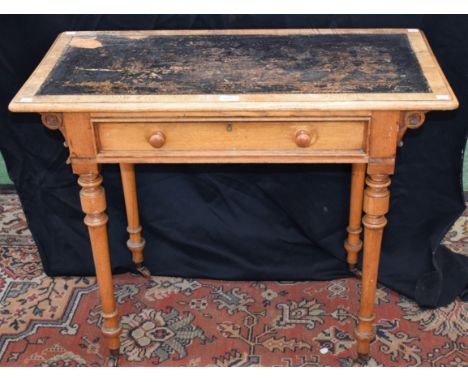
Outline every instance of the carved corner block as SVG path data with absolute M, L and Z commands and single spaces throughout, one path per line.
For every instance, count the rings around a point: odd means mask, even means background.
M 59 130 L 62 134 L 64 138 L 64 142 L 63 143 L 64 147 L 68 148 L 68 145 L 65 131 L 63 121 L 63 117 L 61 113 L 41 113 L 41 121 L 44 126 L 51 130 Z M 70 164 L 70 158 L 69 157 L 65 163 Z
M 422 126 L 425 120 L 425 116 L 426 112 L 424 111 L 407 111 L 401 113 L 401 117 L 400 126 L 398 134 L 398 138 L 399 146 L 403 146 L 403 138 L 408 128 L 409 129 L 416 129 Z
M 62 114 L 60 113 L 41 113 L 41 121 L 46 128 L 53 130 L 62 130 L 63 126 L 63 121 Z

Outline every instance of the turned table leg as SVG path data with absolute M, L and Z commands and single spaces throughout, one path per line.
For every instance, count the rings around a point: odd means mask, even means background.
M 363 219 L 364 231 L 364 251 L 362 273 L 362 285 L 359 315 L 359 323 L 356 330 L 356 334 L 358 345 L 358 359 L 365 362 L 368 358 L 370 349 L 370 343 L 375 336 L 373 324 L 375 318 L 374 311 L 375 300 L 378 270 L 383 230 L 387 222 L 384 215 L 388 212 L 390 194 L 388 188 L 390 181 L 388 175 L 381 174 L 377 175 L 368 175 L 366 181 L 367 187 L 364 193 L 364 212 L 366 213 Z
M 137 271 L 147 278 L 151 276 L 149 271 L 143 264 L 144 259 L 143 254 L 143 250 L 145 246 L 145 241 L 141 235 L 142 228 L 139 221 L 138 203 L 137 199 L 136 186 L 135 171 L 134 164 L 121 163 L 120 168 L 125 202 L 128 225 L 127 230 L 129 234 L 129 239 L 127 242 L 127 246 L 131 252 L 133 261 L 135 263 Z
M 366 164 L 364 163 L 354 163 L 352 166 L 351 193 L 350 202 L 350 209 L 349 224 L 347 229 L 348 235 L 347 239 L 345 242 L 344 246 L 347 252 L 347 261 L 350 271 L 357 275 L 359 275 L 357 268 L 358 256 L 363 244 L 361 238 L 362 227 L 361 225 L 364 187 Z
M 78 183 L 82 188 L 80 192 L 80 197 L 82 208 L 86 215 L 84 221 L 88 228 L 96 273 L 99 290 L 102 306 L 102 315 L 103 319 L 102 332 L 108 341 L 108 346 L 111 353 L 111 362 L 116 362 L 119 353 L 120 343 L 119 337 L 121 330 L 118 320 L 118 312 L 114 296 L 107 230 L 106 225 L 108 218 L 105 213 L 106 205 L 105 195 L 103 187 L 101 186 L 102 178 L 98 173 L 80 173 Z

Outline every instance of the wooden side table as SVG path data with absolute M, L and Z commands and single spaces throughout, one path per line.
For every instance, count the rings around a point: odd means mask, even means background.
M 420 127 L 427 111 L 455 109 L 458 103 L 422 32 L 415 29 L 390 29 L 384 30 L 253 30 L 90 32 L 65 32 L 59 36 L 41 63 L 10 104 L 10 110 L 16 112 L 39 112 L 46 127 L 60 130 L 70 151 L 69 161 L 81 187 L 80 197 L 90 237 L 102 305 L 103 333 L 107 338 L 113 361 L 118 357 L 120 328 L 113 288 L 106 224 L 106 202 L 99 169 L 102 163 L 120 163 L 128 222 L 128 246 L 140 272 L 149 276 L 143 265 L 144 241 L 139 220 L 134 169 L 134 163 L 352 163 L 351 205 L 346 248 L 350 269 L 356 270 L 358 255 L 363 246 L 362 289 L 358 324 L 356 331 L 358 357 L 367 358 L 373 337 L 374 305 L 381 241 L 389 205 L 389 176 L 394 172 L 397 147 L 407 130 Z M 364 211 L 364 244 L 361 240 L 362 211 Z

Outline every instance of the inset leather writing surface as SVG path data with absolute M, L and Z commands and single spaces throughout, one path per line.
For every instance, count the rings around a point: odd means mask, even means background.
M 451 110 L 458 106 L 457 100 L 435 58 L 423 33 L 416 29 L 269 29 L 263 30 L 129 31 L 64 32 L 57 39 L 40 64 L 9 105 L 9 110 L 17 112 L 165 112 L 169 111 L 200 112 L 215 111 L 239 116 L 248 113 L 327 110 L 334 112 L 340 111 L 405 110 Z
M 98 33 L 93 37 L 74 37 L 39 90 L 38 95 L 146 95 L 284 93 L 300 94 L 319 93 L 430 93 L 431 89 L 423 73 L 406 34 L 371 34 L 252 35 L 149 35 L 136 38 L 131 36 L 103 34 Z

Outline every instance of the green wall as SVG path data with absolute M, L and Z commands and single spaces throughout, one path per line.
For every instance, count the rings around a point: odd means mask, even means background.
M 12 183 L 8 176 L 4 160 L 1 154 L 0 155 L 0 185 L 3 184 L 10 184 Z

